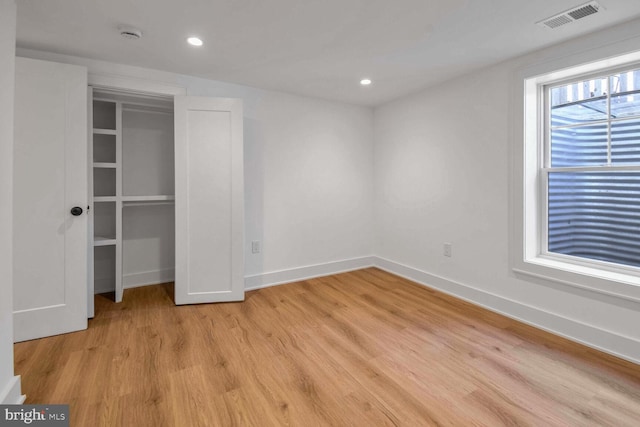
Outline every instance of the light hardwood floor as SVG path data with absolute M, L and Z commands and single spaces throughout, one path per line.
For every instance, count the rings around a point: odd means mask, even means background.
M 640 426 L 640 367 L 527 326 L 373 268 L 363 270 L 249 292 L 244 303 L 173 306 L 171 284 L 126 290 L 122 304 L 115 304 L 104 296 L 96 296 L 96 314 L 88 330 L 15 345 L 15 364 L 29 403 L 70 403 L 72 426 L 426 426 L 433 425 Z

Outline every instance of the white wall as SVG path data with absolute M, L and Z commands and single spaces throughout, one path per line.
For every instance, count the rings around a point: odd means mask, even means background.
M 187 95 L 242 98 L 244 105 L 245 183 L 245 272 L 248 288 L 369 265 L 373 241 L 373 163 L 372 150 L 373 111 L 369 108 L 349 105 L 164 72 L 42 52 L 19 49 L 17 55 L 88 66 L 90 76 L 99 74 L 117 80 L 118 76 L 132 77 L 187 88 Z M 251 243 L 254 239 L 262 242 L 262 253 L 251 254 Z
M 376 225 L 375 252 L 380 266 L 545 328 L 640 363 L 640 304 L 541 280 L 527 281 L 514 277 L 509 266 L 510 187 L 509 183 L 510 145 L 521 143 L 521 135 L 510 135 L 514 117 L 513 92 L 521 89 L 513 78 L 521 68 L 569 56 L 602 45 L 640 35 L 640 25 L 637 21 L 471 73 L 376 109 L 374 117 L 375 199 Z M 453 257 L 443 257 L 443 245 L 446 241 L 453 245 Z
M 0 86 L 1 90 L 0 97 L 0 276 L 0 404 L 9 403 L 16 403 L 21 402 L 19 377 L 14 377 L 13 354 L 13 331 L 12 246 L 12 163 L 13 141 L 13 116 L 16 14 L 16 6 L 14 0 L 0 0 Z

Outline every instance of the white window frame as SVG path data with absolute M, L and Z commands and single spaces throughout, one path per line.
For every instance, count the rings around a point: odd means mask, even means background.
M 539 213 L 541 221 L 540 234 L 540 252 L 543 257 L 580 265 L 626 274 L 640 276 L 640 267 L 636 267 L 622 264 L 551 252 L 548 249 L 548 199 L 548 179 L 551 172 L 640 172 L 640 166 L 624 164 L 620 165 L 612 164 L 612 143 L 611 124 L 628 121 L 633 117 L 625 117 L 617 119 L 611 119 L 609 112 L 606 119 L 601 119 L 581 125 L 606 124 L 608 129 L 607 146 L 607 165 L 601 166 L 575 166 L 555 167 L 551 166 L 551 126 L 550 122 L 551 112 L 549 93 L 552 88 L 597 78 L 607 79 L 607 112 L 611 107 L 611 83 L 610 76 L 623 72 L 640 69 L 640 63 L 635 62 L 624 66 L 601 70 L 587 75 L 579 75 L 563 80 L 543 85 L 542 96 L 544 120 L 543 119 L 544 134 L 539 136 L 542 147 L 542 163 L 539 167 L 540 171 L 540 203 L 541 209 Z
M 547 130 L 546 122 L 548 111 L 545 102 L 545 87 L 598 74 L 608 74 L 622 68 L 637 66 L 640 62 L 640 51 L 633 51 L 615 56 L 610 56 L 617 49 L 610 45 L 532 66 L 518 71 L 515 76 L 512 114 L 511 118 L 512 126 L 511 140 L 513 144 L 511 156 L 511 239 L 510 264 L 512 272 L 518 277 L 527 280 L 541 280 L 584 289 L 633 301 L 640 302 L 640 269 L 609 263 L 547 252 L 546 238 L 547 208 L 545 173 L 541 172 L 545 165 L 545 152 L 548 139 L 545 134 Z M 617 46 L 620 52 L 629 51 L 630 40 Z

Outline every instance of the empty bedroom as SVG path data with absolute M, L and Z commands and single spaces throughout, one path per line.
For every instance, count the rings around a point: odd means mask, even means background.
M 636 0 L 558 1 L 380 0 L 327 1 L 0 0 L 0 345 L 0 425 L 117 426 L 637 426 L 640 419 L 640 4 Z

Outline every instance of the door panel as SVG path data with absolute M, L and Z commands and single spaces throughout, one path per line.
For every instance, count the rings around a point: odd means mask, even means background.
M 175 292 L 176 304 L 234 301 L 244 300 L 243 225 L 243 167 L 242 108 L 240 100 L 178 96 L 175 100 L 175 125 L 176 223 L 176 269 Z
M 14 209 L 14 339 L 20 341 L 83 329 L 87 326 L 87 194 L 87 70 L 82 67 L 21 58 L 16 58 L 14 177 L 13 205 Z M 75 217 L 69 212 L 75 205 L 86 211 Z

